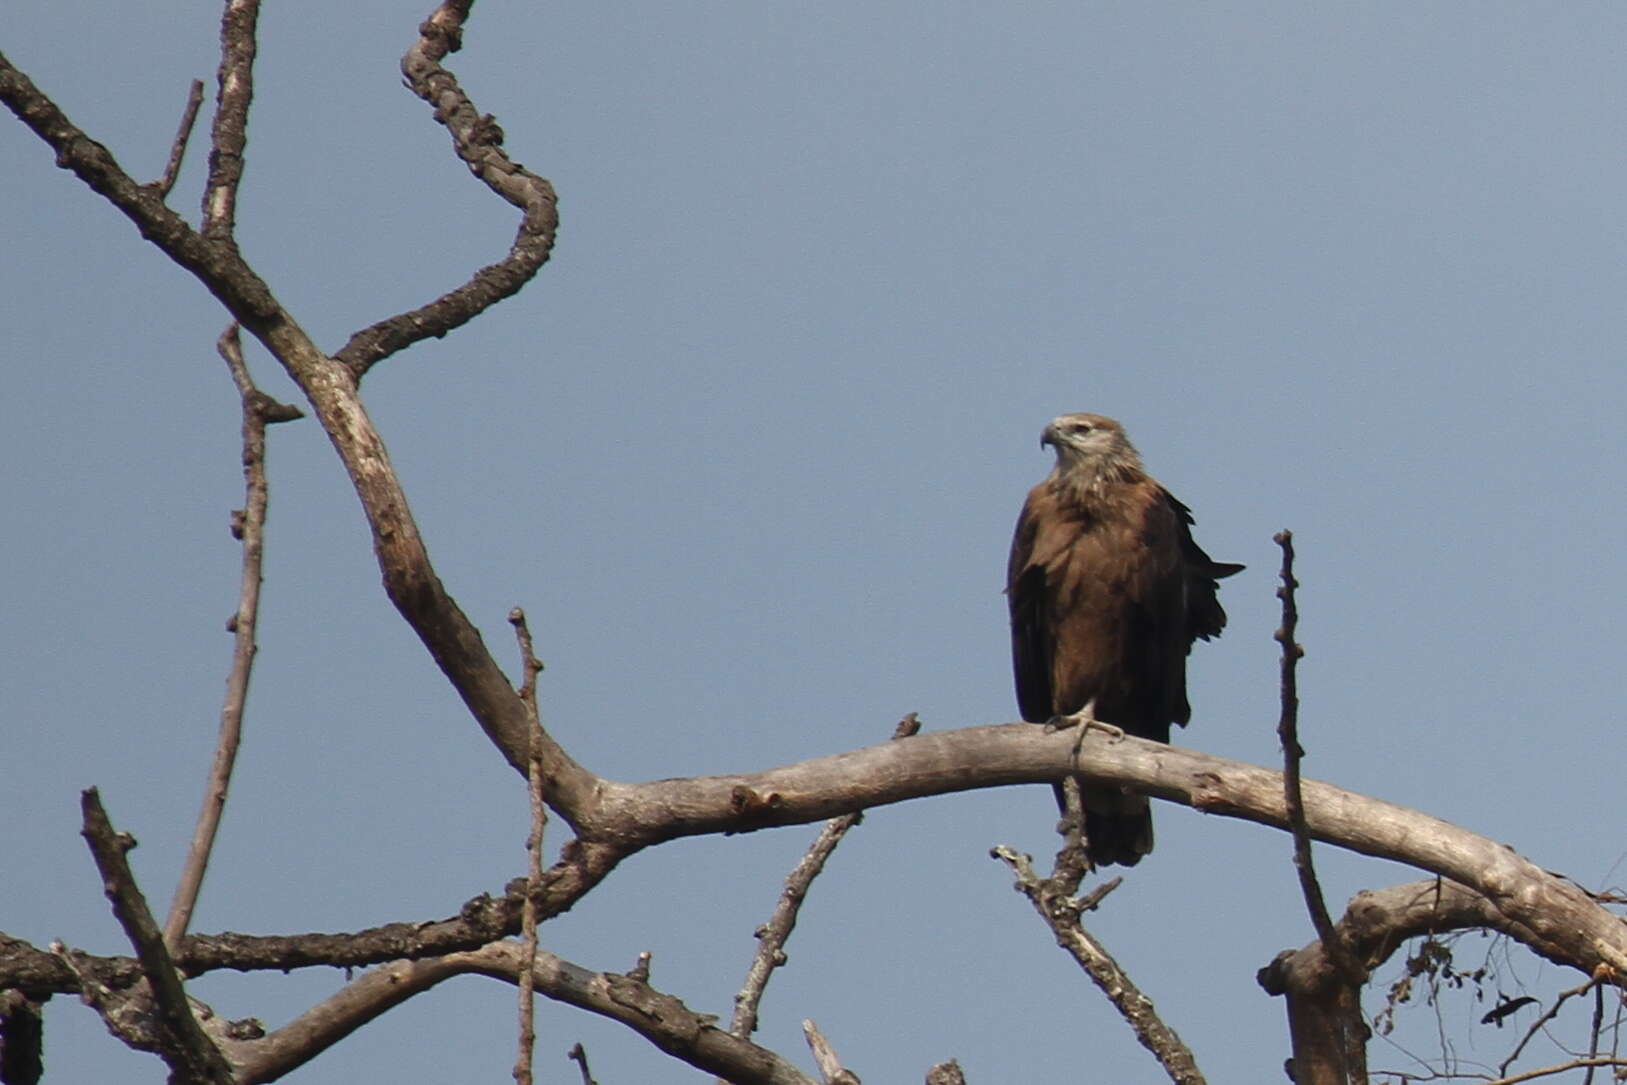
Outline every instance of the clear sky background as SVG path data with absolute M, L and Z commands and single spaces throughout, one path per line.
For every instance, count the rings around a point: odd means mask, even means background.
M 364 388 L 447 586 L 509 661 L 508 608 L 527 607 L 546 661 L 542 709 L 555 735 L 592 770 L 622 780 L 763 768 L 882 741 L 906 711 L 936 730 L 1015 719 L 1001 580 L 1022 493 L 1049 469 L 1039 430 L 1056 413 L 1088 409 L 1123 419 L 1152 471 L 1197 512 L 1197 538 L 1216 558 L 1250 565 L 1222 590 L 1231 628 L 1192 656 L 1192 747 L 1276 764 L 1275 530 L 1293 528 L 1300 550 L 1306 773 L 1477 829 L 1592 887 L 1622 882 L 1620 642 L 1627 114 L 1627 9 L 1617 4 L 656 3 L 516 5 L 485 2 L 452 65 L 480 109 L 498 115 L 512 155 L 557 185 L 563 222 L 553 260 L 518 298 L 373 370 Z M 155 905 L 167 905 L 214 742 L 240 558 L 227 517 L 241 502 L 236 394 L 212 347 L 225 314 L 13 120 L 0 123 L 4 624 L 0 631 L 0 930 L 125 953 L 78 832 L 78 790 L 98 785 Z M 322 432 L 308 421 L 273 430 L 265 616 L 240 771 L 195 929 L 284 934 L 443 916 L 523 870 L 525 794 L 385 600 L 356 501 Z M 950 796 L 871 812 L 818 883 L 764 1006 L 763 1041 L 810 1067 L 797 1026 L 811 1016 L 866 1082 L 918 1081 L 931 1062 L 958 1056 L 974 1085 L 1040 1080 L 1160 1081 L 1124 1024 L 1056 949 L 988 847 L 1054 851 L 1048 787 Z M 267 4 L 238 233 L 245 253 L 319 345 L 440 294 L 506 249 L 515 215 L 469 176 L 395 67 L 430 3 Z M 1218 1081 L 1277 1080 L 1288 1047 L 1282 1009 L 1253 979 L 1275 953 L 1311 938 L 1282 834 L 1161 804 L 1157 848 L 1090 922 Z M 816 831 L 804 828 L 681 842 L 636 857 L 544 934 L 544 946 L 588 968 L 624 970 L 648 949 L 657 986 L 724 1017 L 784 876 Z M 215 4 L 9 3 L 3 49 L 139 179 L 160 174 L 189 81 L 216 71 Z M 393 1012 L 288 1080 L 504 1081 L 513 1051 L 512 988 L 467 977 Z M 581 1039 L 602 1083 L 703 1080 L 615 1025 L 547 1003 L 538 1017 L 543 1081 L 577 1081 L 563 1051 Z M 47 1009 L 48 1081 L 163 1081 L 162 1064 L 120 1049 L 89 1010 L 60 998 Z M 281 1024 L 345 980 L 317 969 L 287 977 L 212 975 L 191 986 L 220 1013 Z M 1465 1065 L 1497 1060 L 1513 1043 L 1458 994 L 1441 1026 Z M 1502 961 L 1491 990 L 1549 992 L 1578 978 L 1468 938 L 1460 962 Z M 1320 850 L 1330 900 L 1414 877 L 1401 867 Z M 203 156 L 197 144 L 171 203 L 195 219 Z M 1407 1050 L 1437 1052 L 1432 1011 L 1403 1013 Z M 280 399 L 298 394 L 257 347 L 255 374 Z M 1416 1070 L 1403 1049 L 1374 1042 L 1373 1065 Z

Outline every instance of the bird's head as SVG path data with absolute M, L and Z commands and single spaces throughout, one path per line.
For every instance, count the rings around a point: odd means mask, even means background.
M 1052 445 L 1057 458 L 1057 471 L 1065 473 L 1081 469 L 1094 474 L 1113 474 L 1142 469 L 1139 455 L 1128 439 L 1121 425 L 1113 419 L 1089 413 L 1076 413 L 1058 416 L 1046 426 L 1041 437 L 1041 447 Z

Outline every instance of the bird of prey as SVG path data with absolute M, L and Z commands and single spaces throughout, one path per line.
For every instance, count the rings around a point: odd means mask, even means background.
M 1080 412 L 1057 417 L 1042 431 L 1041 446 L 1054 446 L 1056 466 L 1027 496 L 1013 539 L 1007 579 L 1016 691 L 1022 719 L 1061 726 L 1102 724 L 1145 739 L 1168 743 L 1171 723 L 1185 725 L 1190 718 L 1185 676 L 1186 658 L 1195 640 L 1220 635 L 1227 618 L 1217 598 L 1218 580 L 1243 570 L 1241 565 L 1213 561 L 1191 538 L 1192 512 L 1144 471 L 1141 460 L 1118 421 Z M 1081 781 L 1087 855 L 1094 865 L 1134 864 L 1153 847 L 1150 805 L 1144 796 Z

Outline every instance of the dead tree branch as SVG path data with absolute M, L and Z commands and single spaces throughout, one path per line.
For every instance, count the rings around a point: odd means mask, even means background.
M 1556 1018 L 1567 1001 L 1599 988 L 1599 980 L 1595 978 L 1577 987 L 1563 991 L 1556 997 L 1555 1002 L 1534 1021 L 1511 1052 L 1498 1067 L 1498 1074 L 1505 1077 L 1509 1072 L 1510 1068 L 1533 1038 L 1550 1022 Z
M 1295 1055 L 1292 1061 L 1294 1078 L 1305 1085 L 1365 1085 L 1367 1027 L 1361 1015 L 1360 988 L 1367 976 L 1353 959 L 1329 913 L 1314 867 L 1310 834 L 1305 819 L 1300 767 L 1304 752 L 1298 737 L 1297 664 L 1305 652 L 1296 639 L 1298 617 L 1292 533 L 1284 529 L 1273 537 L 1283 553 L 1277 596 L 1281 602 L 1282 621 L 1273 638 L 1281 645 L 1279 741 L 1282 747 L 1284 800 L 1292 841 L 1294 865 L 1311 923 L 1328 957 L 1345 982 L 1327 984 L 1312 991 L 1293 991 L 1286 1000 Z
M 834 1048 L 812 1020 L 803 1020 L 802 1025 L 804 1037 L 819 1069 L 824 1085 L 860 1085 L 860 1077 L 844 1067 Z
M 717 1028 L 714 1017 L 693 1012 L 678 999 L 622 974 L 592 972 L 539 949 L 531 974 L 536 990 L 547 997 L 613 1019 L 633 1029 L 657 1047 L 694 1067 L 744 1085 L 810 1085 L 814 1083 L 780 1055 Z M 242 1085 L 271 1081 L 302 1064 L 389 1009 L 450 977 L 473 973 L 518 983 L 524 956 L 518 943 L 503 941 L 472 951 L 420 962 L 396 962 L 375 968 L 333 996 L 259 1042 L 245 1059 L 241 1074 Z
M 212 130 L 209 169 L 202 201 L 203 237 L 235 247 L 236 202 L 244 168 L 248 115 L 253 95 L 253 66 L 257 51 L 257 26 L 260 0 L 228 0 L 222 17 L 221 36 L 221 61 L 217 75 L 217 104 Z
M 574 1044 L 567 1054 L 569 1059 L 578 1063 L 583 1085 L 598 1085 L 590 1071 L 585 1050 L 580 1042 Z
M 205 221 L 218 237 L 195 232 L 149 189 L 134 182 L 106 149 L 80 132 L 33 83 L 0 54 L 0 99 L 58 154 L 58 162 L 115 205 L 175 262 L 194 274 L 279 361 L 303 390 L 342 459 L 367 515 L 387 593 L 455 687 L 493 743 L 522 776 L 527 770 L 530 736 L 524 709 L 479 635 L 437 577 L 383 443 L 359 399 L 352 371 L 321 352 L 226 239 L 232 210 L 228 190 L 236 175 L 229 161 L 231 141 L 221 134 L 224 121 L 217 116 L 217 153 L 213 159 Z M 593 779 L 546 734 L 542 735 L 547 793 L 562 817 L 572 822 L 591 794 Z M 245 45 L 222 63 L 244 77 L 223 79 L 221 114 L 238 100 L 227 92 L 248 93 Z M 254 0 L 233 0 L 226 18 L 230 34 L 256 11 Z
M 203 83 L 199 80 L 193 80 L 190 86 L 188 98 L 163 174 L 154 186 L 160 199 L 167 199 L 177 180 L 203 98 Z
M 126 853 L 135 843 L 131 837 L 115 832 L 93 788 L 82 793 L 83 835 L 90 847 L 103 881 L 103 888 L 117 918 L 134 947 L 153 998 L 165 1040 L 158 1050 L 179 1083 L 230 1085 L 235 1081 L 230 1065 L 200 1027 L 191 1010 L 182 982 L 164 945 L 162 935 L 145 902 L 127 862 Z
M 1081 904 L 1057 889 L 1067 881 L 1038 877 L 1028 856 L 1002 845 L 991 850 L 993 855 L 1006 863 L 1017 877 L 1016 888 L 1026 896 L 1050 928 L 1058 944 L 1070 954 L 1134 1030 L 1138 1041 L 1152 1053 L 1175 1085 L 1204 1085 L 1205 1080 L 1191 1052 L 1177 1034 L 1159 1018 L 1150 999 L 1145 996 L 1107 951 L 1080 923 Z
M 1602 1067 L 1627 1067 L 1627 1060 L 1611 1056 L 1588 1056 L 1575 1058 L 1564 1063 L 1534 1069 L 1513 1075 L 1485 1081 L 1482 1085 L 1512 1085 L 1577 1069 L 1587 1068 L 1591 1074 L 1592 1069 Z
M 447 0 L 419 27 L 419 38 L 403 57 L 401 69 L 411 90 L 433 107 L 435 120 L 447 127 L 455 151 L 474 175 L 499 196 L 524 212 L 507 257 L 478 271 L 468 282 L 420 308 L 383 320 L 353 335 L 335 357 L 358 383 L 372 365 L 424 338 L 443 336 L 521 289 L 538 273 L 550 255 L 558 227 L 557 198 L 551 183 L 512 161 L 502 149 L 504 135 L 493 116 L 480 114 L 441 60 L 461 48 L 463 28 L 473 0 Z
M 189 924 L 207 868 L 226 800 L 241 735 L 242 720 L 257 646 L 256 637 L 263 564 L 264 535 L 269 493 L 265 465 L 267 424 L 303 417 L 299 409 L 278 403 L 255 388 L 243 357 L 236 324 L 232 324 L 216 344 L 238 388 L 242 414 L 242 462 L 245 479 L 245 505 L 233 517 L 232 534 L 243 543 L 243 555 L 238 606 L 227 628 L 234 634 L 234 650 L 221 717 L 217 746 L 206 786 L 204 800 L 165 925 L 164 942 L 173 953 Z
M 531 820 L 526 842 L 528 866 L 521 927 L 522 960 L 520 973 L 525 979 L 517 984 L 519 1027 L 518 1050 L 513 1074 L 517 1085 L 531 1085 L 535 1037 L 534 988 L 530 980 L 535 965 L 537 946 L 537 916 L 536 899 L 542 884 L 542 847 L 546 816 L 542 779 L 543 770 L 540 743 L 540 716 L 536 695 L 536 679 L 543 666 L 535 655 L 530 631 L 523 610 L 516 607 L 511 610 L 509 619 L 515 630 L 522 657 L 523 678 L 519 694 L 532 725 L 532 739 L 528 762 L 528 796 Z
M 1058 782 L 1074 773 L 1218 814 L 1286 828 L 1280 772 L 1135 738 L 1087 740 L 1083 759 L 1074 758 L 1071 736 L 1018 723 L 930 733 L 759 773 L 624 784 L 599 779 L 591 824 L 604 835 L 572 843 L 546 875 L 538 903 L 540 920 L 567 909 L 630 853 L 666 839 L 811 821 L 921 796 L 1020 783 Z M 1580 889 L 1527 861 L 1505 846 L 1413 810 L 1307 779 L 1303 784 L 1307 825 L 1313 838 L 1373 856 L 1401 861 L 1457 882 L 1482 897 L 1491 923 L 1547 958 L 1590 973 L 1601 965 L 1627 976 L 1627 927 Z M 176 961 L 190 975 L 218 968 L 289 968 L 313 965 L 360 965 L 466 949 L 518 931 L 520 890 L 503 899 L 476 898 L 459 917 L 425 924 L 401 923 L 350 935 L 188 937 Z M 43 992 L 76 990 L 71 975 L 26 953 L 7 959 L 16 944 L 0 941 L 0 986 Z
M 788 876 L 780 899 L 768 922 L 756 931 L 758 946 L 741 991 L 737 993 L 730 1033 L 741 1038 L 748 1038 L 757 1029 L 759 1004 L 773 971 L 786 962 L 784 947 L 795 927 L 800 910 L 813 881 L 823 870 L 826 862 L 846 833 L 862 820 L 862 813 L 855 811 L 827 821 L 815 841 Z M 915 712 L 906 715 L 896 726 L 893 739 L 907 738 L 919 732 L 920 722 Z
M 1348 955 L 1340 944 L 1315 873 L 1309 834 L 1305 823 L 1299 770 L 1304 751 L 1298 739 L 1297 663 L 1305 653 L 1296 640 L 1298 614 L 1295 594 L 1298 584 L 1293 572 L 1294 552 L 1291 532 L 1283 529 L 1273 537 L 1282 550 L 1281 581 L 1276 593 L 1282 605 L 1282 623 L 1273 638 L 1281 645 L 1281 710 L 1278 733 L 1283 752 L 1285 803 L 1292 837 L 1295 866 L 1309 913 L 1318 936 L 1328 945 L 1330 953 L 1336 961 L 1347 961 Z
M 1324 940 L 1319 939 L 1296 951 L 1285 951 L 1259 972 L 1258 981 L 1269 994 L 1285 996 L 1296 1080 L 1301 1085 L 1338 1085 L 1362 1079 L 1366 1072 L 1365 1047 L 1368 1029 L 1360 1013 L 1360 989 L 1363 981 L 1331 958 Z M 1451 881 L 1432 879 L 1356 894 L 1337 926 L 1338 936 L 1364 977 L 1386 960 L 1410 937 L 1469 928 L 1493 928 L 1520 939 L 1539 953 L 1547 954 L 1530 938 L 1531 931 L 1514 922 L 1483 895 Z

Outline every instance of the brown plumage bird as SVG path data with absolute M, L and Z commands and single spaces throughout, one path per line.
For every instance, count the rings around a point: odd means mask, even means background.
M 1227 618 L 1217 598 L 1218 580 L 1243 570 L 1241 565 L 1213 561 L 1191 538 L 1192 512 L 1145 472 L 1137 452 L 1116 420 L 1082 412 L 1057 417 L 1042 431 L 1041 446 L 1053 445 L 1057 463 L 1047 478 L 1030 491 L 1016 527 L 1008 568 L 1007 592 L 1010 611 L 1016 692 L 1023 720 L 1069 725 L 1099 721 L 1141 738 L 1168 743 L 1171 723 L 1185 725 L 1190 718 L 1185 676 L 1186 658 L 1195 640 L 1220 635 Z M 1087 854 L 1093 863 L 1133 865 L 1153 848 L 1150 806 L 1145 796 L 1082 782 Z

